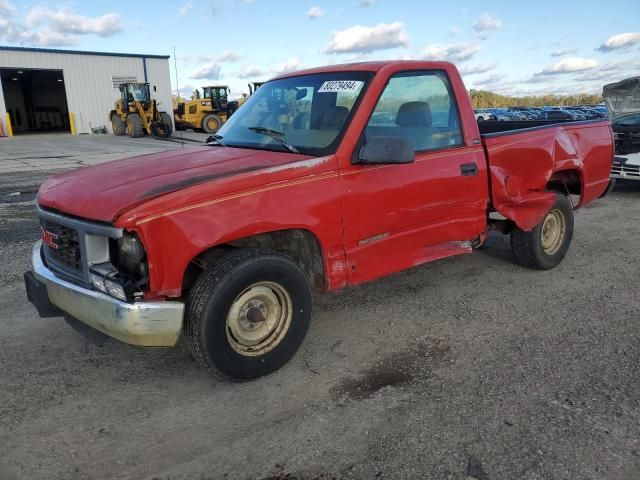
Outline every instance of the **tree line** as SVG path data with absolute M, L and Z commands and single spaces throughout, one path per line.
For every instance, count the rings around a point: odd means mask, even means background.
M 527 106 L 536 107 L 548 105 L 567 106 L 597 104 L 603 101 L 602 96 L 591 94 L 555 95 L 552 94 L 539 96 L 534 96 L 514 97 L 501 95 L 490 91 L 476 90 L 471 89 L 469 94 L 473 108 L 499 108 L 515 106 Z

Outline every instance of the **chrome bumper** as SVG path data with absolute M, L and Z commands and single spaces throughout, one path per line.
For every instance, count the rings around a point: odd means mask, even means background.
M 31 262 L 33 273 L 37 280 L 45 285 L 51 303 L 78 320 L 107 335 L 129 344 L 143 346 L 174 346 L 182 330 L 184 303 L 175 301 L 145 302 L 127 303 L 97 291 L 90 290 L 58 278 L 51 270 L 44 265 L 41 255 L 41 240 L 33 246 Z

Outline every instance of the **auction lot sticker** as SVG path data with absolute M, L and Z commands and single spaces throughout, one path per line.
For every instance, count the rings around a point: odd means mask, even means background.
M 319 93 L 334 92 L 350 92 L 354 93 L 358 91 L 364 82 L 360 81 L 340 80 L 334 81 L 328 81 L 324 82 L 318 91 Z

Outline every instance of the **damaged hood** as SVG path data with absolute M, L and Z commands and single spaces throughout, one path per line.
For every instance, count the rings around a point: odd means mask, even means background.
M 202 183 L 216 181 L 254 171 L 275 167 L 310 158 L 304 155 L 258 150 L 212 146 L 198 146 L 150 154 L 78 169 L 51 177 L 42 184 L 38 193 L 38 202 L 40 206 L 83 218 L 107 222 L 112 222 L 127 209 L 156 197 Z
M 607 106 L 611 123 L 619 116 L 640 112 L 640 76 L 637 76 L 614 83 L 603 86 L 603 96 Z

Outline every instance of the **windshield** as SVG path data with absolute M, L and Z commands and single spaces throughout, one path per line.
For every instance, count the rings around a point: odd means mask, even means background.
M 144 84 L 129 84 L 128 87 L 128 97 L 129 95 L 128 101 L 149 102 L 150 100 L 150 95 L 148 85 Z
M 224 138 L 225 146 L 296 152 L 311 155 L 327 155 L 335 151 L 355 109 L 363 94 L 372 74 L 364 72 L 336 72 L 331 73 L 300 76 L 271 81 L 262 85 L 226 123 L 217 133 Z
M 227 98 L 227 91 L 226 87 L 204 87 L 203 92 L 204 98 L 213 98 L 219 100 L 223 100 Z

